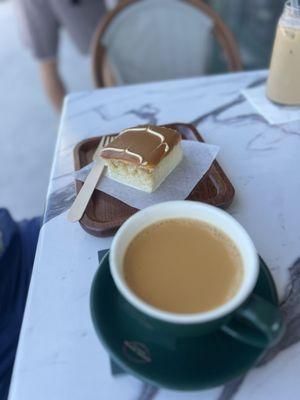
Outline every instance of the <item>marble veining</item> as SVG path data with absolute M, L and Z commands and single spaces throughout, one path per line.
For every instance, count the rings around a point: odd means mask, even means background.
M 300 147 L 300 121 L 275 126 L 271 126 L 254 110 L 241 93 L 243 89 L 263 85 L 267 75 L 265 70 L 157 83 L 151 83 L 72 94 L 66 98 L 49 186 L 46 209 L 19 344 L 10 393 L 10 400 L 68 400 L 95 399 L 153 400 L 264 400 L 270 398 L 277 400 L 298 398 L 300 391 L 298 375 L 300 363 L 300 235 L 299 231 L 300 219 L 299 207 L 300 189 L 299 161 Z M 97 251 L 109 248 L 112 238 L 94 238 L 83 231 L 79 224 L 69 224 L 66 220 L 66 213 L 75 196 L 73 176 L 73 148 L 79 141 L 92 136 L 99 136 L 139 124 L 162 124 L 171 122 L 190 122 L 196 125 L 207 142 L 219 145 L 221 149 L 218 160 L 230 178 L 236 190 L 235 199 L 228 211 L 244 225 L 253 239 L 258 251 L 271 269 L 276 282 L 287 327 L 283 340 L 265 355 L 249 373 L 222 387 L 194 393 L 182 393 L 154 388 L 126 374 L 112 375 L 108 356 L 95 334 L 89 315 L 89 289 L 98 264 Z
M 152 386 L 148 384 L 143 384 L 140 390 L 140 392 L 138 396 L 137 395 L 137 400 L 150 400 L 154 399 L 159 391 L 159 389 Z
M 43 223 L 47 222 L 51 219 L 61 214 L 68 209 L 69 209 L 75 198 L 75 186 L 73 182 L 64 187 L 55 191 L 49 195 L 47 203 L 47 207 L 45 213 Z M 73 174 L 71 174 L 71 178 L 73 178 Z
M 283 298 L 280 305 L 282 311 L 285 317 L 286 325 L 286 331 L 283 338 L 277 346 L 269 350 L 257 364 L 257 368 L 261 367 L 270 362 L 281 352 L 300 341 L 300 310 L 299 306 L 300 302 L 300 258 L 295 261 L 295 262 L 289 269 L 290 279 Z M 217 399 L 218 400 L 233 400 L 235 395 L 244 381 L 245 377 L 240 377 L 224 386 L 221 393 Z M 146 384 L 142 388 L 140 397 L 138 397 L 138 400 L 149 399 L 154 399 L 159 390 L 154 388 L 150 391 L 151 386 Z M 150 393 L 150 397 L 144 397 L 146 393 Z
M 281 309 L 285 317 L 286 325 L 286 331 L 280 343 L 275 347 L 269 350 L 257 364 L 257 368 L 261 367 L 270 362 L 281 352 L 300 341 L 300 306 L 299 308 L 300 300 L 300 258 L 295 261 L 295 262 L 289 269 L 289 281 L 284 298 L 281 302 Z M 235 380 L 225 386 L 218 400 L 232 400 L 242 384 L 244 380 L 244 376 Z

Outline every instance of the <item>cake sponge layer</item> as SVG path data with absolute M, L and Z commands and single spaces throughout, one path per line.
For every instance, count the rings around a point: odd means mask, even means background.
M 155 168 L 150 169 L 148 168 L 140 168 L 142 167 L 134 164 L 118 160 L 106 160 L 108 167 L 108 175 L 111 179 L 146 192 L 153 192 L 165 179 L 180 162 L 182 159 L 182 150 L 179 142 L 169 153 L 169 154 L 160 161 Z

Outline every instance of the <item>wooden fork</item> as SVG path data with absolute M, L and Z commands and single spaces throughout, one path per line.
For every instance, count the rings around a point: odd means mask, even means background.
M 84 213 L 88 203 L 99 180 L 102 175 L 105 168 L 105 164 L 100 155 L 101 150 L 115 138 L 108 136 L 103 136 L 100 140 L 99 144 L 93 156 L 94 164 L 85 181 L 81 189 L 77 195 L 68 213 L 67 217 L 68 221 L 73 222 L 79 221 Z

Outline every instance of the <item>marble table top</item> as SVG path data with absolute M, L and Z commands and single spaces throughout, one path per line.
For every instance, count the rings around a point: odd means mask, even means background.
M 41 232 L 19 343 L 10 392 L 9 400 L 117 400 L 177 400 L 181 399 L 236 400 L 296 399 L 300 394 L 300 213 L 300 121 L 271 127 L 251 106 L 240 93 L 242 89 L 262 85 L 266 78 L 266 71 L 258 71 L 114 88 L 71 94 L 66 99 L 60 126 L 49 186 L 44 223 Z M 130 376 L 112 376 L 108 356 L 95 334 L 89 312 L 89 293 L 92 279 L 98 266 L 97 252 L 110 246 L 111 238 L 100 239 L 88 235 L 80 226 L 66 222 L 66 212 L 74 198 L 73 166 L 72 151 L 77 142 L 85 138 L 114 132 L 133 124 L 176 122 L 195 123 L 207 142 L 217 144 L 221 147 L 218 160 L 230 178 L 236 189 L 235 199 L 228 211 L 249 231 L 259 252 L 271 269 L 277 285 L 287 324 L 287 332 L 280 345 L 269 353 L 260 364 L 245 376 L 222 387 L 200 392 L 184 393 L 155 389 Z

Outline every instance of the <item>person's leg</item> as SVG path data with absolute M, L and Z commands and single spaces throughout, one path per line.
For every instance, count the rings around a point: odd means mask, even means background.
M 43 85 L 48 97 L 52 103 L 57 112 L 61 112 L 62 107 L 64 98 L 66 91 L 61 75 L 58 68 L 58 63 L 56 59 L 51 59 L 53 60 L 41 61 L 39 63 L 39 68 L 42 81 Z
M 40 218 L 22 222 L 18 224 L 14 221 L 6 210 L 0 208 L 0 236 L 1 240 L 0 251 L 0 400 L 6 400 L 18 341 L 31 274 L 37 240 L 41 222 Z

